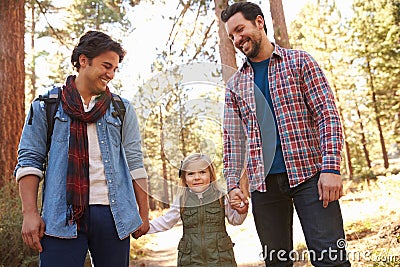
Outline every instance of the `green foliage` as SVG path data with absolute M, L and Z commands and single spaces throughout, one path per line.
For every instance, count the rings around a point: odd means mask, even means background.
M 42 1 L 28 0 L 26 6 L 26 12 L 27 16 L 26 21 L 27 29 L 26 33 L 29 41 L 26 48 L 27 56 L 27 82 L 29 94 L 34 95 L 36 90 L 50 85 L 56 83 L 62 83 L 65 79 L 67 74 L 70 74 L 73 70 L 69 61 L 71 53 L 79 37 L 89 30 L 98 30 L 110 33 L 115 39 L 119 40 L 124 36 L 128 35 L 132 30 L 131 24 L 127 14 L 130 7 L 126 0 L 121 0 L 117 1 L 113 0 L 102 1 L 98 0 L 75 0 L 68 6 L 57 7 L 50 1 Z M 46 77 L 37 77 L 40 66 L 35 66 L 40 63 L 50 65 L 50 67 Z M 38 43 L 46 43 L 46 52 L 37 50 Z M 41 83 L 36 84 L 40 79 Z
M 4 187 L 0 188 L 0 219 L 1 223 L 0 228 L 0 256 L 0 266 L 16 266 L 23 267 L 38 266 L 38 253 L 30 249 L 23 243 L 21 235 L 22 220 L 21 205 L 20 199 L 18 193 L 18 187 L 14 180 L 11 180 L 3 178 Z
M 214 1 L 210 0 L 194 0 L 190 1 L 180 1 L 176 9 L 178 11 L 168 19 L 172 22 L 172 27 L 170 31 L 168 39 L 164 46 L 162 43 L 160 50 L 157 55 L 157 59 L 153 64 L 153 68 L 165 67 L 163 69 L 179 64 L 183 64 L 202 61 L 207 62 L 220 62 L 220 59 L 215 55 L 219 52 L 215 49 L 218 45 L 218 25 L 215 14 Z
M 399 5 L 398 1 L 382 0 L 354 0 L 352 8 L 354 15 L 346 18 L 342 17 L 340 10 L 333 0 L 321 0 L 308 3 L 300 12 L 297 20 L 293 22 L 290 28 L 291 42 L 295 48 L 303 49 L 311 53 L 324 69 L 330 84 L 334 92 L 341 117 L 346 140 L 349 144 L 352 167 L 355 176 L 369 177 L 373 174 L 371 162 L 380 162 L 388 156 L 386 146 L 390 148 L 390 155 L 397 157 L 399 153 L 400 127 L 400 69 L 398 65 L 400 58 L 400 48 Z
M 101 0 L 74 0 L 73 4 L 67 9 L 68 14 L 65 19 L 66 25 L 65 34 L 74 34 L 69 38 L 73 37 L 77 38 L 89 29 L 107 31 L 111 32 L 113 24 L 118 24 L 119 30 L 122 32 L 129 32 L 130 27 L 130 23 L 126 16 L 126 9 L 122 3 L 124 1 L 118 0 L 120 1 L 109 0 L 105 1 Z

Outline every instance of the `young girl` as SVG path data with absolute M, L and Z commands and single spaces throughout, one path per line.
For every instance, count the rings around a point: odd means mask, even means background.
M 217 184 L 215 166 L 209 157 L 205 155 L 196 153 L 185 158 L 179 171 L 180 181 L 182 189 L 174 205 L 173 204 L 166 214 L 150 221 L 150 229 L 148 233 L 154 233 L 169 230 L 181 219 L 183 223 L 183 236 L 180 241 L 178 247 L 178 253 L 177 266 L 237 266 L 234 256 L 233 248 L 233 244 L 226 231 L 225 222 L 225 216 L 231 225 L 237 225 L 242 224 L 247 215 L 247 209 L 243 214 L 239 214 L 228 204 L 228 200 Z

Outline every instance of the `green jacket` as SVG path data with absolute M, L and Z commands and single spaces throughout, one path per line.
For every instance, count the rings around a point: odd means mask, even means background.
M 232 267 L 237 266 L 234 256 L 233 248 L 233 244 L 226 231 L 225 222 L 225 217 L 224 198 L 221 193 L 213 186 L 203 193 L 203 198 L 200 198 L 195 194 L 187 190 L 185 199 L 181 199 L 181 203 L 185 203 L 181 207 L 181 217 L 183 224 L 183 236 L 180 241 L 178 247 L 178 266 L 205 267 Z

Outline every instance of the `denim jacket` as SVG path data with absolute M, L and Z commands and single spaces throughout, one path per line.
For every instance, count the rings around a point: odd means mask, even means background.
M 97 133 L 109 191 L 109 201 L 119 238 L 124 239 L 137 229 L 142 223 L 138 210 L 130 172 L 144 167 L 143 160 L 138 120 L 134 109 L 127 99 L 123 99 L 126 110 L 122 134 L 122 143 L 120 129 L 122 124 L 118 117 L 113 116 L 114 107 L 111 103 L 104 116 L 96 122 Z M 68 161 L 68 155 L 70 128 L 70 118 L 64 111 L 60 102 L 56 115 L 48 161 L 48 165 L 44 179 L 42 197 L 42 217 L 46 225 L 45 234 L 52 236 L 64 238 L 77 238 L 77 224 L 66 225 L 66 215 L 67 211 L 66 198 L 66 177 Z M 43 164 L 45 160 L 47 129 L 46 112 L 42 101 L 34 101 L 24 126 L 18 150 L 18 163 L 15 169 L 14 175 L 20 167 L 33 167 L 43 171 Z M 29 126 L 28 118 L 32 115 L 33 120 Z

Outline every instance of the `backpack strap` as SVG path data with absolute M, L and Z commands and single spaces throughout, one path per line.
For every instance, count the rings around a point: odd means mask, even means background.
M 38 96 L 38 99 L 45 102 L 46 115 L 47 125 L 47 134 L 46 151 L 46 155 L 49 151 L 54 127 L 55 119 L 55 115 L 57 111 L 60 102 L 61 96 L 61 88 L 59 87 L 54 86 L 52 89 L 47 92 L 47 94 Z
M 121 123 L 121 131 L 120 129 L 121 135 L 121 139 L 122 137 L 122 131 L 124 119 L 126 111 L 125 105 L 124 104 L 120 96 L 116 94 L 112 93 L 112 97 L 111 100 L 114 107 L 115 111 L 112 112 L 112 116 L 117 117 L 120 119 Z

